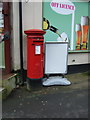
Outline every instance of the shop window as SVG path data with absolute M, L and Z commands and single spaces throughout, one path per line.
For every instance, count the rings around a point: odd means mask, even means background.
M 90 49 L 89 31 L 89 19 L 90 21 L 89 11 L 90 3 L 88 2 L 74 2 L 70 3 L 71 5 L 71 7 L 68 3 L 58 2 L 57 2 L 54 0 L 50 2 L 43 2 L 43 27 L 44 31 L 46 28 L 46 32 L 45 39 L 47 41 L 57 41 L 59 36 L 63 34 L 61 33 L 66 33 L 68 39 L 69 45 L 69 52 L 88 52 Z M 53 26 L 55 28 L 54 31 L 49 29 Z M 59 11 L 60 9 L 61 11 Z M 62 11 L 62 13 L 60 12 Z M 55 30 L 56 28 L 56 32 Z M 65 13 L 66 12 L 68 13 Z

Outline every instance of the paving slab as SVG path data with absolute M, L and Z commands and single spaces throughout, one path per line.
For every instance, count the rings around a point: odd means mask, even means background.
M 88 73 L 80 73 L 76 74 L 67 75 L 64 77 L 66 77 L 73 83 L 69 86 L 59 86 L 43 87 L 40 82 L 36 82 L 32 83 L 31 91 L 27 91 L 26 86 L 21 87 L 13 90 L 13 91 L 8 97 L 6 100 L 3 100 L 2 107 L 2 114 L 3 118 L 88 118 L 88 99 L 89 91 L 90 91 L 88 87 L 89 80 L 89 76 L 90 76 Z

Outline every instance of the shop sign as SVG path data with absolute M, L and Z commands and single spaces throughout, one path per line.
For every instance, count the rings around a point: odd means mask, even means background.
M 66 15 L 73 14 L 75 10 L 75 6 L 74 5 L 71 1 L 67 0 L 52 0 L 52 3 L 51 1 L 50 5 L 52 9 L 53 10 L 57 13 L 64 15 Z

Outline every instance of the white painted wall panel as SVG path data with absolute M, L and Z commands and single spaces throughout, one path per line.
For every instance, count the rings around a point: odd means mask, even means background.
M 89 59 L 90 53 L 72 53 L 68 55 L 68 65 L 72 65 L 81 64 L 86 64 L 90 63 Z
M 10 19 L 11 25 L 11 50 L 12 58 L 11 56 L 12 65 L 12 69 L 16 70 L 19 69 L 20 69 L 20 51 L 19 36 L 19 6 L 18 2 L 12 2 L 11 9 L 10 13 L 11 11 L 10 17 L 11 15 L 11 21 Z

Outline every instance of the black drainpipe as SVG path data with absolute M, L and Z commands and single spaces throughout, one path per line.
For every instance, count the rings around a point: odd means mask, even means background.
M 23 62 L 23 37 L 21 36 L 23 36 L 22 32 L 23 34 L 22 27 L 22 4 L 21 0 L 20 0 L 19 5 L 19 28 L 20 42 L 20 85 L 24 85 L 24 79 L 25 79 L 24 75 Z

